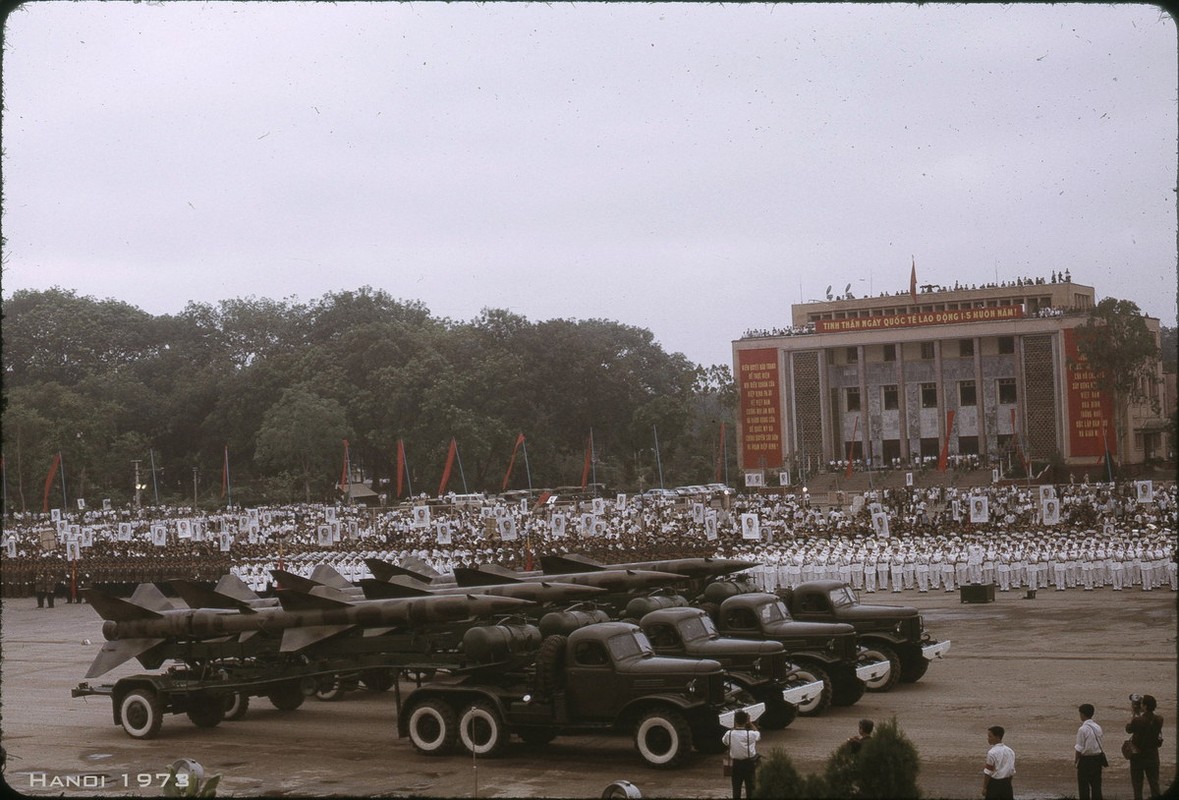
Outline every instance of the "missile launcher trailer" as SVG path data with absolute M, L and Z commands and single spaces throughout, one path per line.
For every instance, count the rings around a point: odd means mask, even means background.
M 512 734 L 532 746 L 544 745 L 560 734 L 630 733 L 641 757 L 653 768 L 672 768 L 684 763 L 693 748 L 703 752 L 720 752 L 724 717 L 742 706 L 727 695 L 725 674 L 717 660 L 657 657 L 639 626 L 623 622 L 601 622 L 544 638 L 532 664 L 515 669 L 477 669 L 418 687 L 405 698 L 398 720 L 399 737 L 408 737 L 416 751 L 431 755 L 448 755 L 460 749 L 473 756 L 490 757 L 504 753 Z

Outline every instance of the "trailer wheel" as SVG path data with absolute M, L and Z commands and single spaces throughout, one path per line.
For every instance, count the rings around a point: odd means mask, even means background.
M 329 702 L 340 700 L 346 694 L 347 690 L 344 680 L 338 676 L 333 676 L 324 680 L 316 685 L 315 696 L 318 700 Z
M 224 719 L 228 721 L 233 721 L 238 720 L 244 717 L 249 707 L 249 695 L 244 692 L 233 692 L 227 696 Z
M 293 711 L 301 706 L 305 698 L 302 688 L 298 680 L 288 680 L 274 684 L 266 696 L 279 711 Z
M 671 709 L 662 709 L 647 713 L 639 722 L 635 731 L 635 747 L 648 765 L 658 768 L 673 768 L 683 763 L 691 749 L 691 729 L 681 713 Z
M 457 716 L 453 708 L 444 701 L 437 699 L 429 699 L 414 707 L 410 714 L 408 725 L 408 735 L 415 749 L 424 754 L 431 755 L 445 755 L 454 749 L 458 736 Z
M 867 648 L 865 655 L 881 661 L 888 661 L 890 665 L 888 676 L 871 681 L 866 682 L 867 691 L 874 692 L 889 692 L 901 679 L 901 660 L 894 649 L 884 644 L 870 643 Z
M 361 681 L 366 688 L 374 691 L 381 692 L 388 691 L 394 684 L 394 674 L 392 670 L 384 669 L 369 669 L 361 673 Z
M 458 724 L 460 740 L 467 751 L 477 756 L 494 757 L 502 754 L 508 745 L 509 736 L 499 712 L 488 704 L 479 702 L 472 705 L 463 712 Z
M 151 739 L 157 735 L 162 724 L 163 712 L 162 704 L 156 692 L 149 688 L 131 690 L 123 698 L 119 707 L 122 726 L 127 734 L 138 739 Z
M 207 728 L 215 727 L 225 718 L 225 702 L 222 698 L 205 695 L 197 695 L 192 698 L 187 713 L 188 718 L 198 727 Z
M 798 715 L 806 717 L 815 717 L 823 713 L 831 704 L 833 689 L 832 680 L 825 670 L 811 663 L 799 665 L 797 676 L 807 682 L 823 681 L 823 688 L 818 697 L 798 706 Z

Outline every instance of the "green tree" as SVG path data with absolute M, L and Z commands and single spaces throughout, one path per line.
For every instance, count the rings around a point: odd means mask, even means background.
M 343 440 L 350 435 L 343 408 L 337 401 L 322 398 L 303 386 L 285 390 L 280 399 L 265 414 L 258 434 L 255 458 L 259 465 L 274 472 L 296 471 L 303 485 L 305 502 L 310 502 L 313 478 L 323 489 L 331 485 L 339 471 Z
M 917 782 L 920 769 L 919 753 L 916 747 L 900 728 L 894 718 L 877 725 L 871 736 L 862 744 L 858 757 L 858 773 L 859 797 L 881 800 L 903 800 L 920 797 Z
M 1137 305 L 1131 301 L 1105 298 L 1092 309 L 1085 324 L 1077 329 L 1077 349 L 1094 373 L 1100 387 L 1113 401 L 1114 425 L 1118 456 L 1122 457 L 1125 437 L 1124 426 L 1128 405 L 1151 399 L 1150 389 L 1156 381 L 1155 369 L 1161 355 L 1155 334 L 1147 327 L 1146 320 Z

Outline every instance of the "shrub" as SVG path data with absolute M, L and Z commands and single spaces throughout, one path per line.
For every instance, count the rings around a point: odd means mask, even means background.
M 831 796 L 827 790 L 821 776 L 813 775 L 804 775 L 798 771 L 789 755 L 783 749 L 775 748 L 763 756 L 755 776 L 753 798 L 773 798 L 777 800 L 817 800 Z
M 858 755 L 859 797 L 877 800 L 919 798 L 917 779 L 920 767 L 918 752 L 913 742 L 901 731 L 894 717 L 887 722 L 877 725 L 871 737 L 864 742 Z

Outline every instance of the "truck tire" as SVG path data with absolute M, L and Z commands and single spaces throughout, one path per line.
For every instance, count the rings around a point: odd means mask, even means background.
M 865 683 L 857 677 L 853 667 L 841 665 L 840 671 L 833 678 L 833 691 L 831 701 L 833 706 L 848 706 L 853 705 L 861 699 L 865 693 L 866 689 Z
M 798 709 L 792 704 L 785 701 L 782 696 L 780 688 L 765 692 L 758 700 L 765 703 L 766 710 L 758 721 L 759 727 L 766 730 L 781 730 L 790 725 L 798 715 Z
M 509 744 L 509 734 L 498 711 L 488 703 L 476 702 L 463 712 L 458 722 L 459 738 L 465 750 L 475 756 L 492 757 L 501 756 Z
M 900 677 L 901 682 L 910 683 L 917 682 L 926 672 L 930 662 L 919 652 L 915 652 L 901 662 Z
M 527 745 L 531 747 L 537 747 L 547 745 L 556 738 L 557 734 L 555 731 L 547 728 L 527 728 L 516 731 L 519 738 Z
M 638 723 L 635 730 L 635 747 L 649 766 L 662 769 L 673 768 L 682 764 L 692 749 L 692 739 L 691 730 L 682 713 L 673 709 L 660 709 L 645 714 Z
M 244 717 L 249 707 L 249 695 L 244 692 L 234 692 L 227 696 L 225 710 L 224 719 L 228 721 L 233 721 L 238 720 Z
M 315 696 L 319 701 L 332 702 L 342 699 L 347 692 L 347 689 L 344 681 L 340 676 L 336 675 L 324 680 L 316 685 Z
M 884 678 L 866 682 L 866 689 L 870 692 L 888 692 L 900 681 L 902 668 L 901 661 L 895 650 L 890 646 L 880 643 L 871 642 L 866 644 L 866 650 L 865 655 L 879 661 L 887 660 L 890 665 L 889 675 Z
M 223 698 L 204 695 L 197 695 L 191 699 L 186 713 L 191 722 L 198 727 L 207 728 L 213 728 L 222 722 L 225 717 L 225 702 Z
M 544 697 L 563 687 L 564 665 L 567 639 L 564 635 L 556 634 L 545 638 L 538 649 L 536 659 L 535 686 L 537 693 Z
M 821 694 L 814 699 L 798 706 L 798 715 L 805 717 L 815 717 L 820 715 L 831 705 L 833 690 L 832 679 L 823 668 L 815 664 L 808 662 L 799 665 L 797 672 L 798 677 L 808 682 L 815 681 L 822 681 L 824 685 Z
M 305 697 L 299 680 L 291 679 L 274 684 L 267 695 L 270 702 L 280 711 L 292 711 L 298 708 L 303 704 Z
M 366 688 L 373 691 L 382 692 L 388 691 L 394 684 L 394 671 L 386 669 L 369 669 L 361 673 L 361 681 Z
M 162 724 L 163 706 L 156 692 L 148 687 L 129 691 L 122 699 L 119 707 L 121 724 L 127 734 L 136 739 L 151 739 L 157 735 Z
M 441 699 L 428 699 L 411 709 L 408 725 L 408 735 L 415 749 L 426 755 L 444 755 L 450 753 L 455 747 L 458 737 L 458 725 L 456 713 L 452 707 Z

